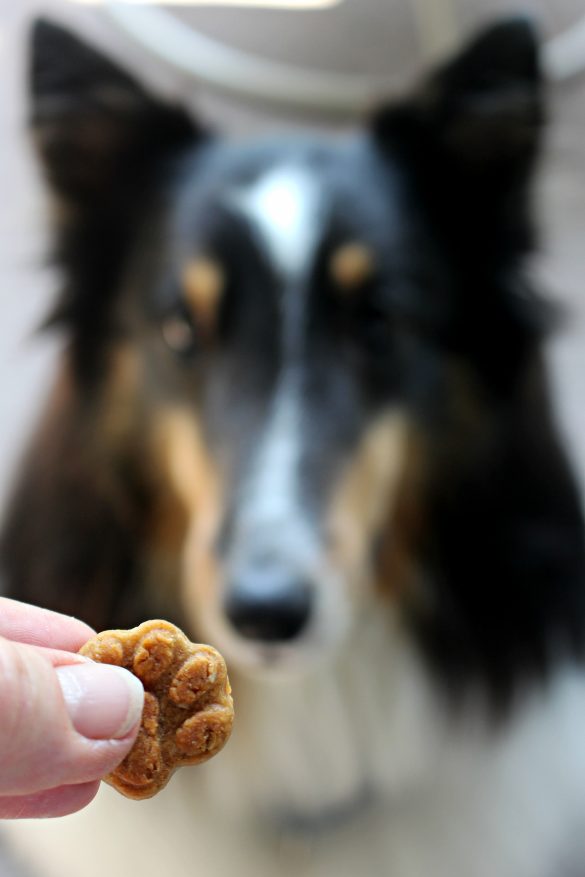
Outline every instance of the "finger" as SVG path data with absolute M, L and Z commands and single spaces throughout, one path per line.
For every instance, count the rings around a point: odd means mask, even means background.
M 100 781 L 96 781 L 72 786 L 64 786 L 30 795 L 6 797 L 0 798 L 0 819 L 18 819 L 55 817 L 64 816 L 76 812 L 89 804 L 96 795 L 100 785 Z
M 54 668 L 46 657 L 33 648 L 0 638 L 0 796 L 29 794 L 63 785 L 72 785 L 99 779 L 113 769 L 126 755 L 135 739 L 142 710 L 144 693 L 140 682 L 130 673 L 122 668 L 88 662 Z
M 74 652 L 70 652 L 57 649 L 52 649 L 40 646 L 29 645 L 28 648 L 32 649 L 38 654 L 49 662 L 55 668 L 61 666 L 75 664 L 89 663 L 92 660 Z
M 19 642 L 76 652 L 95 633 L 92 628 L 77 619 L 7 598 L 0 597 L 0 636 Z

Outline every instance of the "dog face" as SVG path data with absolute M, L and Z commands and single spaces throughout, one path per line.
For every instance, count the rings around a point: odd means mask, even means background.
M 251 662 L 278 662 L 311 656 L 340 642 L 358 605 L 375 590 L 375 547 L 392 520 L 397 490 L 409 455 L 411 406 L 440 376 L 432 343 L 425 342 L 422 298 L 436 285 L 419 277 L 439 258 L 409 210 L 398 177 L 365 138 L 338 145 L 284 144 L 248 149 L 212 144 L 180 171 L 180 190 L 156 235 L 159 245 L 153 248 L 137 237 L 139 274 L 128 273 L 128 297 L 120 305 L 129 310 L 127 336 L 141 362 L 150 421 L 165 437 L 168 465 L 187 509 L 182 578 L 183 603 L 193 620 L 234 657 Z M 144 265 L 146 251 L 154 254 L 153 263 Z
M 451 273 L 397 163 L 362 134 L 334 144 L 299 141 L 235 147 L 221 142 L 203 144 L 183 159 L 168 190 L 166 209 L 136 235 L 116 318 L 141 377 L 137 391 L 153 436 L 154 467 L 167 469 L 167 481 L 185 509 L 178 551 L 180 604 L 192 627 L 219 645 L 232 660 L 248 666 L 296 667 L 338 647 L 353 627 L 361 610 L 381 595 L 389 602 L 408 586 L 415 595 L 414 574 L 403 557 L 399 581 L 390 573 L 411 534 L 405 531 L 404 505 L 415 506 L 425 461 L 423 429 L 432 429 L 432 395 L 448 399 L 452 382 L 452 355 L 440 345 L 441 322 L 448 307 L 447 279 Z M 115 366 L 112 385 L 123 383 Z M 405 529 L 414 529 L 411 509 Z
M 506 506 L 496 488 L 510 476 L 532 482 L 535 468 L 525 460 L 544 453 L 537 441 L 519 465 L 519 434 L 546 411 L 537 356 L 542 314 L 522 278 L 522 263 L 532 244 L 527 192 L 543 113 L 535 38 L 525 21 L 513 21 L 492 28 L 402 102 L 383 109 L 349 137 L 230 144 L 210 134 L 183 113 L 152 98 L 128 75 L 60 29 L 41 21 L 35 29 L 33 56 L 33 129 L 49 182 L 58 200 L 57 254 L 67 279 L 52 322 L 66 326 L 69 340 L 63 371 L 41 436 L 45 469 L 25 479 L 6 543 L 16 593 L 47 603 L 51 577 L 93 579 L 71 611 L 89 617 L 88 606 L 105 605 L 103 580 L 94 569 L 126 571 L 107 599 L 119 627 L 123 594 L 143 595 L 139 603 L 177 617 L 243 667 L 295 667 L 341 647 L 369 603 L 414 617 L 422 640 L 449 667 L 477 661 L 499 679 L 514 650 L 512 631 L 508 651 L 492 637 L 507 599 L 516 549 L 499 536 L 524 515 L 526 492 Z M 78 549 L 46 560 L 42 571 L 23 574 L 22 561 L 30 552 L 22 525 L 40 483 L 57 531 L 43 542 L 64 542 L 66 528 L 76 528 Z M 565 485 L 545 500 L 560 520 L 581 521 L 574 495 L 551 435 L 543 429 L 549 461 Z M 537 622 L 526 641 L 546 635 Z

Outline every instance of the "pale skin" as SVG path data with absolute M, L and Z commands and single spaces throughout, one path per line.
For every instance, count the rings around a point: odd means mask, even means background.
M 98 790 L 101 778 L 115 768 L 131 748 L 139 727 L 143 698 L 142 685 L 129 671 L 96 664 L 75 653 L 95 632 L 80 620 L 0 597 L 0 819 L 64 816 L 81 809 L 91 802 Z

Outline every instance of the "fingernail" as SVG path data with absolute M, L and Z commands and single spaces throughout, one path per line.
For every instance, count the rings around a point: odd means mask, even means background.
M 57 667 L 56 672 L 62 690 L 68 714 L 76 730 L 85 737 L 92 739 L 119 739 L 124 737 L 140 719 L 142 713 L 144 698 L 144 692 L 141 682 L 127 670 L 116 666 L 90 662 L 88 663 Z

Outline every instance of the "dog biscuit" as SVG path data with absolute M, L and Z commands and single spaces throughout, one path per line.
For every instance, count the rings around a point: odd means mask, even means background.
M 230 685 L 223 657 L 211 646 L 191 643 L 180 629 L 166 621 L 152 619 L 131 630 L 111 630 L 100 633 L 85 644 L 79 653 L 98 662 L 121 666 L 133 672 L 143 683 L 145 696 L 141 726 L 133 748 L 117 768 L 103 779 L 126 796 L 135 799 L 151 798 L 166 785 L 172 774 L 178 767 L 202 763 L 220 752 L 230 735 L 234 716 Z

